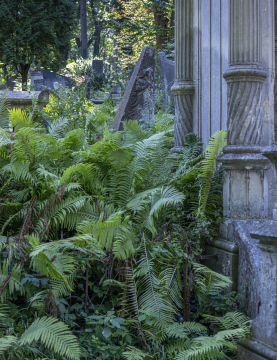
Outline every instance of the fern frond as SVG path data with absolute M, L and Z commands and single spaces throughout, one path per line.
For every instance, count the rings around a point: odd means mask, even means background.
M 194 280 L 197 291 L 204 294 L 209 295 L 215 295 L 219 292 L 228 289 L 232 284 L 231 279 L 221 274 L 215 272 L 203 265 L 198 263 L 193 263 L 194 275 Z
M 57 354 L 73 360 L 79 360 L 81 355 L 81 351 L 77 341 L 77 338 L 73 335 L 71 333 L 68 326 L 61 322 L 56 319 L 49 317 L 43 317 L 35 320 L 30 326 L 22 335 L 19 341 L 19 345 L 29 345 L 36 341 L 41 341 L 41 343 L 49 349 L 54 351 Z
M 123 352 L 123 357 L 128 360 L 143 360 L 148 358 L 149 359 L 154 358 L 148 353 L 146 353 L 132 346 L 129 346 L 127 347 L 129 351 L 127 351 Z
M 227 359 L 232 360 L 223 352 L 224 348 L 224 344 L 213 337 L 200 336 L 192 340 L 191 344 L 189 349 L 179 352 L 175 358 L 175 360 L 203 360 L 208 359 L 212 360 Z
M 8 335 L 10 336 L 4 336 L 0 338 L 0 355 L 3 355 L 5 351 L 15 344 L 17 342 L 17 338 L 14 336 Z
M 199 177 L 202 178 L 202 183 L 201 185 L 199 202 L 201 212 L 204 212 L 206 207 L 208 197 L 213 177 L 216 170 L 216 159 L 220 154 L 222 150 L 227 144 L 227 135 L 226 131 L 222 130 L 217 132 L 209 139 L 208 144 L 205 150 L 204 155 L 204 159 L 201 163 L 200 171 L 199 173 Z

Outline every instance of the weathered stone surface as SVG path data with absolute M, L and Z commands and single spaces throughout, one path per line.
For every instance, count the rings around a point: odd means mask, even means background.
M 230 241 L 220 239 L 218 240 L 213 240 L 211 244 L 205 246 L 205 253 L 209 255 L 218 255 L 218 259 L 216 262 L 211 260 L 208 261 L 204 264 L 213 270 L 231 278 L 233 280 L 232 289 L 234 291 L 238 291 L 238 245 Z
M 139 120 L 150 125 L 154 125 L 154 108 L 155 86 L 155 48 L 146 45 L 143 50 L 134 70 L 124 95 L 120 104 L 118 110 L 111 128 L 116 131 L 124 129 L 122 123 L 125 120 Z
M 47 88 L 49 89 L 56 90 L 58 89 L 59 85 L 65 87 L 66 87 L 66 83 L 64 79 L 62 78 L 53 78 L 49 79 L 44 79 L 34 80 L 34 83 L 36 91 L 42 91 Z
M 238 359 L 241 360 L 277 360 L 277 356 L 276 352 L 273 348 L 262 343 L 256 340 L 242 340 L 238 346 Z
M 157 56 L 158 63 L 160 71 L 162 83 L 162 87 L 164 96 L 164 100 L 165 104 L 167 104 L 171 102 L 173 102 L 173 95 L 171 89 L 174 83 L 175 73 L 175 62 L 168 59 L 165 54 L 164 52 L 159 52 Z
M 49 101 L 49 93 L 48 89 L 43 91 L 8 91 L 9 92 L 4 91 L 0 91 L 0 95 L 1 94 L 5 95 L 9 100 L 9 103 L 8 107 L 11 108 L 16 108 L 25 109 L 31 107 L 33 98 L 36 97 L 38 98 L 38 103 L 40 108 L 46 106 Z
M 56 83 L 59 84 L 64 87 L 72 88 L 72 86 L 70 78 L 62 75 L 57 74 L 53 72 L 47 70 L 43 70 L 37 69 L 39 70 L 31 71 L 30 73 L 31 83 L 31 87 L 33 84 L 33 89 L 31 90 L 38 91 L 42 91 L 46 88 L 48 88 L 54 90 L 59 86 L 54 84 Z
M 29 72 L 30 82 L 31 80 L 30 85 L 32 90 L 35 86 L 35 82 L 33 81 L 37 80 L 41 80 L 43 79 L 43 75 L 41 69 L 30 69 Z
M 111 96 L 114 101 L 120 101 L 121 97 L 121 86 L 118 84 L 114 86 L 111 91 Z
M 103 74 L 103 60 L 93 60 L 92 65 L 92 69 L 95 73 L 99 74 Z

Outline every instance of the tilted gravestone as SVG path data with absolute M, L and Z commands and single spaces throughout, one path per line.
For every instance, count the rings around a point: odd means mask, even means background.
M 124 94 L 113 123 L 111 127 L 114 131 L 122 130 L 123 126 L 122 122 L 126 120 L 138 120 L 147 125 L 154 125 L 154 114 L 155 92 L 155 47 L 145 46 L 143 50 L 130 79 L 126 90 Z
M 165 104 L 168 104 L 169 102 L 173 102 L 173 95 L 171 91 L 171 88 L 173 85 L 175 77 L 175 62 L 168 59 L 166 56 L 164 52 L 159 52 L 157 56 L 158 63 L 161 75 L 162 84 L 162 88 L 164 97 Z

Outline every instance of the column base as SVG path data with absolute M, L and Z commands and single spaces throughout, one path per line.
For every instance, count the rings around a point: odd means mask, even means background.
M 238 360 L 277 360 L 277 348 L 275 348 L 256 340 L 250 339 L 248 340 L 244 340 L 239 343 L 238 348 Z
M 181 146 L 174 146 L 170 151 L 175 154 L 177 155 L 181 154 L 181 153 L 183 149 L 183 147 Z

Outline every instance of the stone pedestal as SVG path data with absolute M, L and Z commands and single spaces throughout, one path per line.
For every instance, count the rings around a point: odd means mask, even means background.
M 259 240 L 259 247 L 261 250 L 261 292 L 262 296 L 259 304 L 258 315 L 252 323 L 251 328 L 251 338 L 242 342 L 239 347 L 240 360 L 259 360 L 263 359 L 272 360 L 277 360 L 277 222 L 273 221 L 268 221 L 251 231 L 252 238 Z
M 268 217 L 269 200 L 268 197 L 268 186 L 269 180 L 267 171 L 270 166 L 270 161 L 261 154 L 262 147 L 256 146 L 251 147 L 241 146 L 228 146 L 224 148 L 224 153 L 219 159 L 225 170 L 223 192 L 223 205 L 224 217 L 230 219 L 242 220 L 251 219 L 262 219 Z

